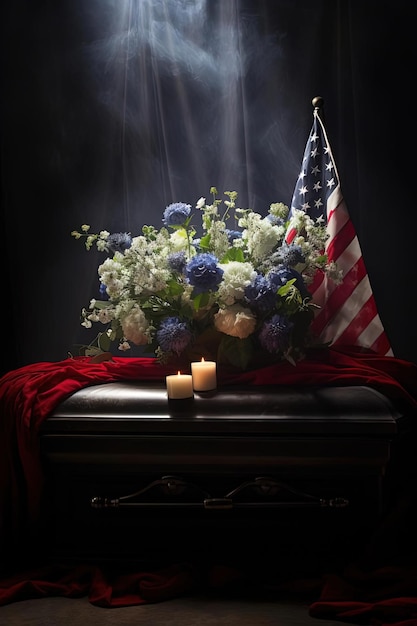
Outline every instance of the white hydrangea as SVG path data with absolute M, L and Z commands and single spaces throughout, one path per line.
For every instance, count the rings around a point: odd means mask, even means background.
M 282 236 L 282 230 L 277 226 L 272 224 L 270 220 L 266 218 L 262 218 L 259 214 L 252 213 L 239 220 L 239 224 L 246 223 L 246 228 L 241 236 L 245 240 L 248 251 L 252 259 L 256 262 L 260 262 L 268 257 L 281 240 Z
M 108 258 L 99 266 L 98 271 L 100 281 L 106 288 L 107 293 L 110 298 L 116 299 L 121 296 L 125 286 L 121 277 L 123 272 L 123 269 L 118 257 L 120 256 L 116 255 L 112 258 Z
M 238 300 L 243 299 L 245 288 L 252 283 L 257 274 L 252 264 L 248 262 L 243 262 L 231 261 L 231 262 L 219 265 L 223 272 L 223 279 L 220 285 L 217 293 L 219 301 L 226 305 L 232 305 Z

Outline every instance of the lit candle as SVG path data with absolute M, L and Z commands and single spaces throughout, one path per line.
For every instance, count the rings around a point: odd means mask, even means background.
M 217 387 L 216 370 L 216 362 L 212 361 L 206 361 L 202 357 L 201 362 L 192 362 L 191 366 L 193 387 L 195 391 L 207 391 L 215 389 Z
M 170 399 L 184 399 L 193 397 L 193 391 L 192 376 L 187 374 L 181 374 L 179 370 L 177 375 L 170 375 L 166 376 L 166 382 L 168 397 Z

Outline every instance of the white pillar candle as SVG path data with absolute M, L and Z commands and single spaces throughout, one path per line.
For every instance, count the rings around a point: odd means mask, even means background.
M 212 361 L 205 361 L 203 357 L 200 362 L 192 362 L 191 365 L 193 387 L 195 391 L 207 391 L 216 389 L 217 385 L 216 370 L 216 362 Z
M 188 374 L 181 374 L 179 370 L 177 375 L 170 375 L 166 376 L 166 382 L 168 397 L 170 399 L 182 399 L 189 398 L 193 397 L 193 393 L 192 376 Z

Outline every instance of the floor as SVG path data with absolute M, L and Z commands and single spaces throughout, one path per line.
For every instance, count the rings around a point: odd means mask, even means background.
M 0 623 L 4 626 L 78 626 L 84 624 L 92 626 L 260 626 L 341 626 L 341 621 L 325 620 L 309 617 L 307 604 L 303 602 L 285 601 L 258 601 L 237 599 L 201 597 L 179 598 L 159 603 L 108 609 L 94 606 L 85 598 L 72 599 L 55 597 L 20 601 L 0 608 Z

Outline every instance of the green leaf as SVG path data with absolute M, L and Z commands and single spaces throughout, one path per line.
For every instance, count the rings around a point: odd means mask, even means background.
M 101 350 L 105 352 L 109 351 L 112 343 L 107 333 L 101 333 L 98 337 L 98 345 Z
M 104 309 L 108 308 L 112 305 L 107 301 L 104 301 L 96 300 L 94 306 L 96 308 L 101 310 Z
M 199 294 L 192 299 L 192 300 L 194 304 L 195 311 L 198 311 L 199 309 L 204 307 L 208 305 L 209 301 L 209 293 L 205 292 Z
M 231 247 L 223 257 L 221 261 L 223 263 L 225 263 L 233 261 L 241 262 L 245 262 L 245 260 L 243 252 L 241 248 L 239 248 Z
M 279 296 L 286 296 L 290 290 L 292 285 L 295 283 L 296 279 L 294 278 L 287 281 L 286 284 L 280 287 L 277 292 Z
M 225 335 L 220 342 L 218 353 L 219 362 L 228 362 L 232 365 L 243 370 L 245 370 L 249 364 L 253 354 L 253 343 L 250 337 L 249 338 L 241 339 L 227 335 Z
M 103 353 L 103 350 L 96 346 L 89 345 L 91 346 L 84 346 L 83 345 L 79 352 L 82 352 L 84 356 L 96 356 Z
M 175 280 L 171 280 L 167 282 L 168 287 L 167 292 L 168 293 L 170 297 L 174 297 L 182 295 L 182 294 L 184 290 L 184 286 L 179 282 Z
M 207 234 L 200 238 L 200 248 L 204 250 L 209 250 L 210 248 L 210 242 L 211 238 L 210 234 Z

